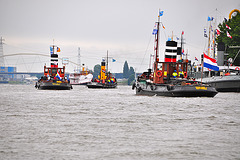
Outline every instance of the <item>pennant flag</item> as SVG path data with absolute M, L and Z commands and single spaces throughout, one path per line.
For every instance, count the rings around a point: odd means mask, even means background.
M 209 37 L 207 35 L 207 31 L 205 27 L 204 29 L 204 37 L 208 38 L 206 37 Z
M 215 59 L 211 58 L 204 53 L 204 62 L 203 66 L 210 69 L 217 71 L 219 71 L 219 68 Z
M 173 40 L 169 37 L 167 41 L 171 41 Z
M 227 22 L 227 18 L 224 18 L 225 24 Z
M 159 14 L 159 16 L 162 16 L 163 15 L 163 11 L 160 11 Z
M 176 37 L 177 40 L 179 40 L 179 37 Z
M 60 76 L 59 72 L 57 72 L 56 76 L 59 80 L 63 80 L 62 79 Z
M 184 49 L 182 49 L 182 55 L 186 55 L 184 53 Z
M 157 29 L 153 29 L 152 35 L 156 35 L 158 31 Z
M 53 47 L 50 47 L 50 53 L 53 54 Z
M 158 27 L 157 26 L 157 22 L 155 22 L 154 28 Z
M 232 38 L 232 37 L 229 33 L 228 31 L 227 33 L 227 37 Z
M 57 48 L 57 52 L 60 52 L 60 48 L 58 46 Z
M 220 35 L 220 31 L 217 29 L 216 30 L 216 34 L 219 35 Z
M 231 31 L 231 29 L 226 23 L 226 28 L 230 29 Z
M 115 62 L 117 60 L 113 59 L 112 58 L 112 62 Z
M 182 36 L 184 33 L 184 31 L 182 31 Z
M 209 17 L 208 15 L 208 21 L 213 21 L 214 18 L 213 17 Z
M 165 27 L 162 23 L 162 26 L 165 30 Z
M 195 60 L 198 61 L 198 60 L 195 56 Z

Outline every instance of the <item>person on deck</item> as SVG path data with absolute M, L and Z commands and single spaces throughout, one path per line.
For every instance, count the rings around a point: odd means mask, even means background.
M 172 74 L 175 79 L 177 77 L 177 73 L 175 69 L 174 72 Z
M 181 68 L 180 71 L 178 75 L 179 75 L 179 77 L 183 78 L 184 76 L 184 74 Z

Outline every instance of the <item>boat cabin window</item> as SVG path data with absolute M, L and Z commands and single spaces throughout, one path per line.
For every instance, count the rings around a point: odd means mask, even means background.
M 45 69 L 45 73 L 48 73 L 48 69 Z
M 182 70 L 181 65 L 181 64 L 179 64 L 178 68 L 179 72 L 181 68 Z
M 186 65 L 183 65 L 183 71 L 187 71 Z
M 158 69 L 161 70 L 162 70 L 162 63 L 158 63 Z
M 57 69 L 56 68 L 52 68 L 52 74 L 57 74 Z
M 167 71 L 168 64 L 166 62 L 164 65 L 164 71 Z
M 64 73 L 62 68 L 61 70 L 60 68 L 60 71 L 59 71 L 61 74 Z

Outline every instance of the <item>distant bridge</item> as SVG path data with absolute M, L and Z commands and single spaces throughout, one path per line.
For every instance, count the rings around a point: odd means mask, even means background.
M 42 72 L 0 72 L 0 75 L 26 75 L 35 76 L 39 78 L 43 76 L 45 74 Z M 66 76 L 69 76 L 70 73 L 65 73 Z

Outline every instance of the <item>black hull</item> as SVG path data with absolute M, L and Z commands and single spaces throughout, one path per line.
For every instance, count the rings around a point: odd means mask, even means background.
M 37 83 L 35 87 L 41 90 L 68 90 L 72 89 L 72 87 L 69 83 L 65 83 L 49 82 L 39 82 L 41 83 Z
M 87 81 L 86 83 L 76 84 L 70 84 L 73 85 L 87 85 L 88 83 Z
M 240 92 L 240 80 L 226 80 L 222 81 L 212 81 L 207 83 L 211 84 L 211 86 L 215 87 L 218 92 Z
M 152 86 L 143 87 L 137 86 L 136 89 L 136 93 L 137 95 L 158 96 L 177 97 L 213 97 L 218 93 L 215 89 L 215 88 L 209 86 L 205 87 L 201 86 L 191 86 L 193 85 L 187 86 L 175 86 L 171 87 L 167 85 L 161 85 L 163 86 L 158 86 L 150 87 Z
M 95 88 L 110 89 L 118 87 L 117 86 L 117 84 L 115 83 L 106 84 L 98 83 L 88 83 L 87 86 L 89 88 Z

